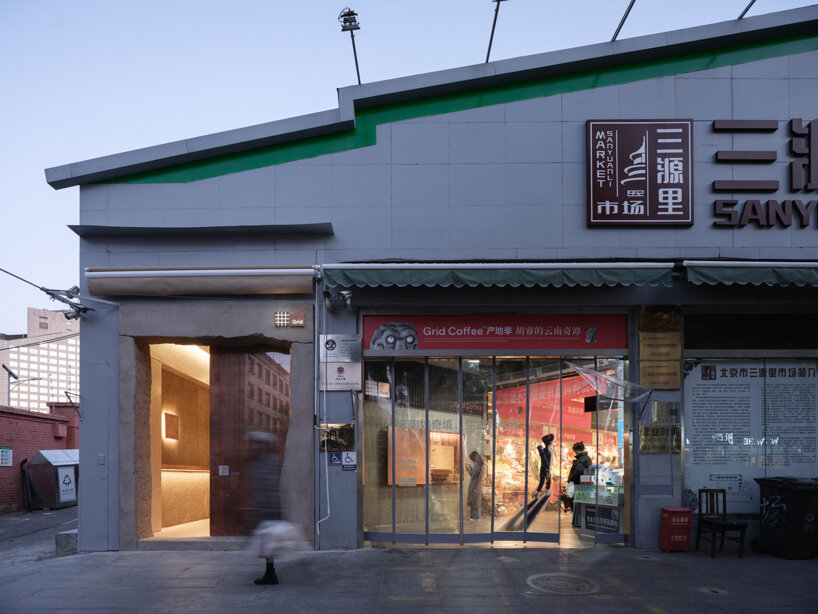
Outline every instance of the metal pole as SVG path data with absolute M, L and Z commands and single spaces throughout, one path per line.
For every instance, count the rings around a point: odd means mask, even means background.
M 358 85 L 361 85 L 361 81 L 359 69 L 356 49 L 354 37 L 354 31 L 350 30 L 351 39 L 352 43 L 354 58 L 356 70 Z
M 426 451 L 425 466 L 425 480 L 426 484 L 425 493 L 425 542 L 428 547 L 429 543 L 430 507 L 430 409 L 429 378 L 429 357 L 424 357 L 424 394 L 425 416 L 425 447 Z
M 463 538 L 464 526 L 464 516 L 463 493 L 464 478 L 463 474 L 465 465 L 464 453 L 463 420 L 463 368 L 462 357 L 458 357 L 458 433 L 459 465 L 458 469 L 459 475 L 459 542 L 461 546 L 464 544 Z
M 618 26 L 611 40 L 611 43 L 615 41 L 629 14 L 632 8 L 635 3 L 635 0 L 631 0 L 629 5 Z
M 530 356 L 526 356 L 525 362 L 526 368 L 526 398 L 525 409 L 526 413 L 525 426 L 525 460 L 524 458 L 525 466 L 524 493 L 523 500 L 523 542 L 526 543 L 528 530 L 528 475 L 530 466 L 529 449 L 529 445 L 530 413 L 531 415 L 530 405 L 531 401 L 530 396 Z
M 754 4 L 756 0 L 751 0 L 740 15 L 739 14 L 738 20 L 741 20 L 753 5 Z
M 488 63 L 492 45 L 497 19 L 499 11 L 500 4 L 502 0 L 495 0 L 496 4 L 495 12 L 487 53 L 485 63 Z

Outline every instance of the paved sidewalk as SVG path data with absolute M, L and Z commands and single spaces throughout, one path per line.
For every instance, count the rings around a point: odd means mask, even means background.
M 262 572 L 263 562 L 244 552 L 123 552 L 79 554 L 0 571 L 0 610 L 3 614 L 84 613 L 121 612 L 132 613 L 314 612 L 318 613 L 431 612 L 475 614 L 483 612 L 575 612 L 583 614 L 626 612 L 672 613 L 735 612 L 815 612 L 818 559 L 795 561 L 749 552 L 740 560 L 734 552 L 722 553 L 712 560 L 705 552 L 668 553 L 620 548 L 603 548 L 580 550 L 475 548 L 453 549 L 365 549 L 353 551 L 309 552 L 277 565 L 281 582 L 278 586 L 255 586 L 251 580 Z M 575 574 L 599 584 L 593 594 L 563 596 L 544 593 L 526 583 L 531 575 L 548 573 Z
M 0 578 L 7 572 L 24 565 L 32 564 L 55 556 L 55 534 L 77 528 L 77 507 L 70 507 L 55 510 L 36 510 L 30 513 L 20 512 L 0 515 Z M 2 609 L 2 590 L 0 590 L 0 609 Z

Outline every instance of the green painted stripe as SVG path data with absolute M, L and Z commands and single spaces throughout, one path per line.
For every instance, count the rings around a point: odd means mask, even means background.
M 331 135 L 306 139 L 127 176 L 107 183 L 171 183 L 190 182 L 373 145 L 376 141 L 376 127 L 381 124 L 561 94 L 709 69 L 818 50 L 818 34 L 743 45 L 721 50 L 691 53 L 671 58 L 651 60 L 504 85 L 396 103 L 357 111 L 355 129 Z

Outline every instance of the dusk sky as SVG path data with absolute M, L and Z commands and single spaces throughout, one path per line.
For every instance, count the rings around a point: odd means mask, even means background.
M 0 9 L 0 124 L 4 153 L 0 174 L 3 231 L 0 266 L 39 285 L 62 289 L 79 284 L 78 239 L 66 226 L 80 222 L 78 187 L 56 191 L 45 183 L 44 168 L 338 107 L 336 89 L 357 82 L 349 34 L 341 32 L 337 17 L 346 4 L 321 0 L 285 3 L 266 0 L 1 0 Z M 356 41 L 362 81 L 371 82 L 484 62 L 496 4 L 488 0 L 416 0 L 412 2 L 360 0 L 350 6 L 360 15 Z M 581 0 L 570 2 L 538 0 L 509 0 L 501 4 L 491 57 L 492 61 L 609 41 L 629 4 L 629 0 Z M 750 0 L 637 0 L 619 39 L 736 19 Z M 36 289 L 0 272 L 0 333 L 25 333 L 26 307 L 61 308 Z M 805 0 L 756 0 L 747 17 L 814 4 Z

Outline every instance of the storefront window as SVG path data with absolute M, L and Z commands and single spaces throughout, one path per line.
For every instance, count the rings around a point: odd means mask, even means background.
M 493 361 L 492 357 L 474 358 L 461 358 L 462 374 L 462 404 L 464 468 L 462 506 L 464 519 L 463 534 L 491 533 L 492 507 L 492 492 L 491 487 L 492 457 L 493 375 Z
M 561 363 L 558 359 L 548 358 L 531 358 L 530 363 L 529 404 L 529 434 L 528 438 L 529 460 L 529 481 L 528 492 L 529 508 L 541 504 L 540 513 L 530 514 L 531 522 L 526 524 L 527 530 L 536 533 L 559 534 L 560 528 L 559 500 L 561 483 L 560 479 L 562 430 L 561 421 L 561 408 L 564 412 L 565 403 L 562 398 L 560 383 Z M 532 503 L 538 497 L 547 497 L 546 501 Z
M 624 402 L 599 396 L 593 384 L 557 357 L 463 357 L 373 359 L 365 361 L 364 404 L 364 539 L 414 543 L 452 543 L 506 541 L 560 542 L 570 545 L 591 545 L 599 541 L 622 541 L 624 529 Z M 582 442 L 590 460 L 581 484 L 577 483 L 576 514 L 572 514 L 565 500 L 563 489 L 576 454 L 573 445 Z M 589 369 L 602 368 L 603 372 L 623 379 L 625 362 L 618 360 L 597 361 L 593 358 L 579 361 Z
M 495 481 L 495 531 L 512 532 L 522 532 L 525 519 L 522 513 L 526 500 L 527 445 L 526 440 L 527 394 L 527 359 L 497 357 L 496 381 L 497 411 Z
M 389 437 L 392 427 L 392 402 L 393 389 L 391 373 L 391 359 L 385 360 L 370 360 L 366 362 L 364 382 L 363 428 L 364 436 L 364 467 L 363 518 L 364 530 L 375 533 L 393 533 L 392 512 L 393 508 L 392 475 L 389 459 L 392 454 Z
M 461 488 L 461 475 L 463 447 L 459 435 L 459 362 L 457 358 L 434 358 L 429 361 L 429 533 L 442 534 L 459 534 L 460 528 L 461 508 L 459 504 Z
M 414 537 L 401 538 L 397 541 L 423 541 L 426 531 L 426 481 L 425 477 L 426 455 L 426 419 L 424 385 L 424 360 L 395 360 L 388 368 L 390 379 L 395 382 L 395 428 L 388 427 L 389 434 L 388 441 L 389 449 L 387 480 L 389 485 L 395 484 L 395 533 Z

